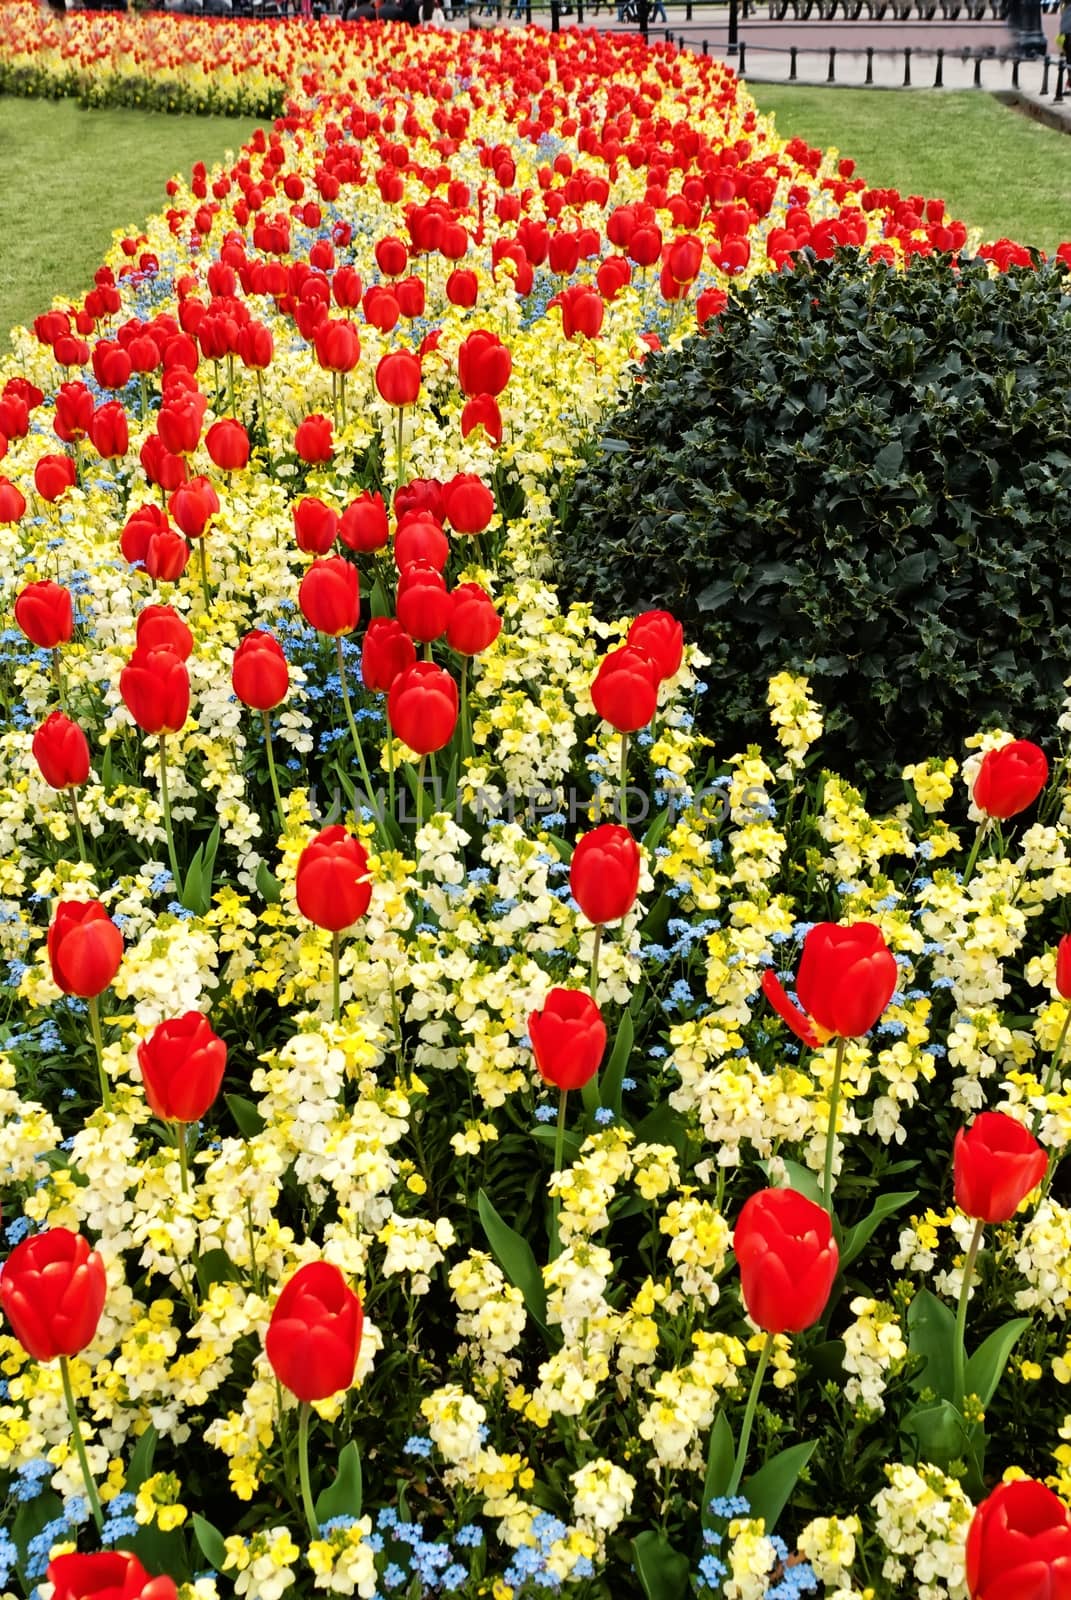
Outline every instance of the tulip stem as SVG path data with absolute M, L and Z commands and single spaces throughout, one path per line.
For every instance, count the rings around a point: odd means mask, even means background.
M 139 371 L 140 411 L 141 420 L 143 421 L 147 418 L 149 409 L 149 401 L 147 377 L 145 371 Z
M 1071 1006 L 1069 1006 L 1042 1086 L 1042 1093 L 1047 1099 L 1061 1058 L 1071 1021 Z M 1043 1115 L 1043 1108 L 1038 1108 L 1033 1115 L 1030 1126 L 1030 1133 L 1035 1137 Z
M 745 1410 L 731 1478 L 726 1495 L 731 1498 L 737 1494 L 743 1473 L 760 1390 L 772 1351 L 775 1335 L 771 1332 L 766 1332 Z
M 466 655 L 462 661 L 460 677 L 460 717 L 461 739 L 461 757 L 462 763 L 473 754 L 473 750 L 469 720 L 468 691 L 468 679 L 469 659 Z
M 370 776 L 365 759 L 351 704 L 345 668 L 342 641 L 339 635 L 336 639 L 336 655 L 345 713 L 367 796 L 374 815 L 378 813 Z M 355 827 L 358 820 L 355 808 Z
M 836 1125 L 846 1044 L 846 1039 L 842 1036 L 837 1039 L 833 1079 L 831 1088 L 829 1116 L 826 1137 L 822 1190 L 822 1203 L 832 1218 L 832 1212 L 833 1163 L 836 1135 Z
M 61 1355 L 59 1359 L 64 1394 L 72 1436 L 79 1461 L 87 1496 L 99 1535 L 103 1528 L 103 1515 L 99 1496 L 91 1473 L 77 1412 L 70 1376 L 67 1356 Z
M 299 1471 L 302 1499 L 307 1525 L 312 1539 L 317 1539 L 320 1532 L 312 1497 L 309 1471 L 308 1448 L 308 1437 L 311 1408 L 309 1402 L 303 1401 L 300 1406 L 298 1436 L 298 1449 Z
M 390 720 L 389 711 L 385 710 L 386 726 L 386 748 L 388 771 L 389 814 L 394 820 L 396 809 L 396 788 L 395 761 L 393 744 L 394 736 Z
M 396 442 L 396 487 L 400 487 L 402 483 L 403 465 L 403 453 L 404 407 L 399 407 L 398 412 Z
M 99 1009 L 99 1001 L 97 996 L 90 996 L 87 1003 L 91 1029 L 98 1068 L 103 1108 L 109 1112 L 113 1109 L 110 1088 L 104 1065 L 104 1050 Z
M 593 1000 L 597 1001 L 597 993 L 599 961 L 603 931 L 602 924 L 595 924 L 590 974 L 590 992 Z
M 207 557 L 205 536 L 204 535 L 197 541 L 199 562 L 200 578 L 203 602 L 206 614 L 209 612 L 211 603 L 209 585 Z
M 340 932 L 335 930 L 332 934 L 332 944 L 331 948 L 332 960 L 332 993 L 333 1019 L 337 1024 L 340 1020 Z
M 285 822 L 276 766 L 274 758 L 270 713 L 264 709 L 261 713 L 262 718 L 269 775 L 279 823 L 280 833 L 285 832 Z
M 175 1146 L 178 1154 L 180 1175 L 180 1187 L 183 1195 L 187 1195 L 189 1191 L 187 1139 L 185 1125 L 180 1122 L 176 1122 L 173 1129 Z
M 162 731 L 158 736 L 161 798 L 171 871 L 177 897 L 181 896 L 182 886 L 173 832 L 167 772 L 167 753 L 166 736 Z
M 57 696 L 61 709 L 66 713 L 67 705 L 65 683 L 61 663 L 60 649 L 57 645 L 51 652 L 52 676 Z
M 75 789 L 73 787 L 67 790 L 69 796 L 73 821 L 80 859 L 84 864 L 88 864 L 85 841 L 78 808 Z
M 991 819 L 987 817 L 979 824 L 971 849 L 961 882 L 961 888 L 965 888 L 969 882 L 974 870 L 982 843 L 988 831 Z
M 564 1087 L 560 1091 L 554 1150 L 554 1172 L 561 1172 L 564 1159 L 564 1143 L 566 1127 L 567 1091 Z M 552 1198 L 551 1222 L 549 1246 L 549 1260 L 555 1260 L 561 1253 L 561 1245 L 559 1234 L 560 1197 L 556 1193 Z
M 338 374 L 339 396 L 339 405 L 341 421 L 341 429 L 344 431 L 347 425 L 346 390 L 346 373 L 343 371 Z
M 619 808 L 619 821 L 623 826 L 627 826 L 627 793 L 629 737 L 627 732 L 621 732 L 621 746 L 619 784 L 620 793 Z
M 985 1226 L 984 1218 L 975 1220 L 974 1230 L 964 1263 L 963 1276 L 957 1309 L 955 1333 L 953 1347 L 953 1373 L 954 1387 L 953 1402 L 962 1415 L 965 1398 L 965 1371 L 966 1365 L 965 1332 L 967 1309 L 971 1280 L 976 1259 L 981 1243 Z

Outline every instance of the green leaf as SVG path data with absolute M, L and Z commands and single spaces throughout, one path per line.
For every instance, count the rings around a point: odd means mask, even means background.
M 527 1240 L 502 1219 L 485 1191 L 480 1189 L 477 1200 L 479 1216 L 493 1253 L 500 1266 L 513 1285 L 521 1291 L 527 1311 L 546 1334 L 546 1295 L 542 1275 L 533 1252 Z
M 381 578 L 378 575 L 371 591 L 370 602 L 371 614 L 373 618 L 389 616 L 393 614 L 392 608 Z
M 134 1450 L 124 1479 L 124 1490 L 135 1493 L 151 1474 L 158 1436 L 154 1426 L 150 1423 L 140 1437 Z
M 953 1346 L 955 1335 L 955 1317 L 950 1307 L 923 1287 L 917 1291 L 908 1309 L 907 1317 L 909 1352 L 926 1360 L 915 1381 L 917 1389 L 928 1388 L 940 1398 L 952 1402 L 954 1398 L 953 1363 Z
M 227 1554 L 223 1536 L 218 1529 L 199 1514 L 195 1513 L 192 1518 L 193 1528 L 199 1547 L 211 1566 L 217 1571 L 222 1571 Z
M 708 1440 L 707 1464 L 701 1510 L 703 1528 L 709 1526 L 712 1520 L 708 1509 L 712 1501 L 726 1494 L 731 1481 L 735 1460 L 735 1449 L 731 1426 L 724 1409 L 720 1407 Z
M 813 1171 L 799 1163 L 789 1160 L 785 1160 L 779 1164 L 788 1180 L 787 1186 L 819 1205 L 823 1204 L 819 1178 Z M 773 1164 L 767 1161 L 760 1161 L 758 1165 L 769 1179 Z
M 315 1503 L 316 1519 L 322 1523 L 339 1516 L 360 1518 L 363 1501 L 363 1486 L 361 1460 L 357 1444 L 352 1440 L 345 1445 L 340 1453 L 337 1472 L 333 1483 L 319 1495 Z
M 801 1474 L 817 1445 L 817 1441 L 807 1441 L 789 1447 L 774 1456 L 744 1482 L 742 1491 L 750 1503 L 750 1516 L 764 1519 L 766 1535 L 773 1533 L 782 1510 L 789 1499 Z
M 683 1600 L 687 1592 L 690 1564 L 687 1557 L 673 1549 L 664 1533 L 656 1530 L 645 1530 L 632 1541 L 634 1563 L 647 1600 Z
M 963 1417 L 954 1405 L 946 1398 L 916 1406 L 908 1413 L 902 1425 L 905 1433 L 916 1440 L 919 1458 L 942 1468 L 969 1452 L 970 1441 Z
M 1021 1335 L 1030 1324 L 1030 1319 L 1025 1317 L 1011 1320 L 992 1332 L 975 1351 L 966 1363 L 965 1378 L 966 1394 L 977 1395 L 983 1408 L 987 1408 L 999 1382 L 1010 1354 Z
M 212 885 L 215 861 L 221 836 L 220 828 L 217 824 L 206 842 L 199 847 L 191 860 L 180 896 L 183 905 L 196 914 L 203 915 L 210 909 L 212 897 Z
M 227 1093 L 223 1097 L 240 1132 L 248 1139 L 262 1132 L 266 1124 L 255 1103 L 247 1098 L 234 1094 Z
M 46 1524 L 63 1514 L 63 1502 L 51 1489 L 46 1489 L 43 1493 L 36 1495 L 33 1500 L 20 1504 L 11 1525 L 11 1535 L 19 1554 L 19 1570 L 28 1595 L 35 1585 L 28 1579 L 24 1569 L 28 1545 L 44 1528 Z
M 256 873 L 256 889 L 266 903 L 271 904 L 279 903 L 281 896 L 281 885 L 271 872 L 265 862 L 261 862 Z
M 240 1282 L 241 1274 L 223 1247 L 216 1247 L 198 1256 L 195 1270 L 198 1283 L 203 1295 L 207 1295 L 212 1285 L 218 1282 Z
M 627 1009 L 622 1015 L 609 1061 L 601 1076 L 600 1097 L 602 1106 L 610 1109 L 619 1119 L 622 1109 L 622 1085 L 632 1053 L 635 1031 L 632 1017 Z
M 636 1130 L 637 1137 L 641 1142 L 671 1145 L 680 1160 L 686 1159 L 689 1136 L 686 1121 L 664 1101 L 644 1118 Z
M 566 1129 L 563 1141 L 564 1158 L 571 1163 L 576 1160 L 583 1142 L 582 1134 Z M 553 1151 L 556 1145 L 557 1131 L 553 1125 L 535 1124 L 530 1130 L 532 1137 Z
M 917 1190 L 885 1194 L 879 1197 L 870 1213 L 863 1219 L 845 1232 L 840 1251 L 840 1267 L 842 1271 L 860 1254 L 881 1222 L 909 1204 L 917 1197 Z

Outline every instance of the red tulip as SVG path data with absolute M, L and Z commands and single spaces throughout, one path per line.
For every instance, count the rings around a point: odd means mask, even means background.
M 51 649 L 70 640 L 73 634 L 73 607 L 70 592 L 54 582 L 44 581 L 26 585 L 14 601 L 14 614 L 16 622 L 29 641 L 42 648 Z
M 294 441 L 295 451 L 302 460 L 311 465 L 324 464 L 333 458 L 332 424 L 330 419 L 321 414 L 314 414 L 305 418 L 296 429 Z
M 423 756 L 445 747 L 453 736 L 457 721 L 459 701 L 457 686 L 449 673 L 432 663 L 419 660 L 395 678 L 389 690 L 388 713 L 393 731 L 410 749 Z
M 191 554 L 191 547 L 182 536 L 169 530 L 151 534 L 145 550 L 144 567 L 148 576 L 160 582 L 175 582 L 184 572 Z
M 446 518 L 458 533 L 471 535 L 483 532 L 489 525 L 494 514 L 495 506 L 493 495 L 485 483 L 476 474 L 458 474 L 444 486 L 443 493 L 444 511 Z
M 811 928 L 804 940 L 796 987 L 802 1009 L 793 1005 L 772 970 L 763 973 L 762 990 L 768 1001 L 797 1036 L 812 1049 L 834 1036 L 862 1037 L 875 1025 L 895 991 L 898 968 L 879 928 L 868 921 L 845 926 L 823 922 Z
M 0 525 L 12 525 L 20 521 L 26 510 L 26 501 L 20 490 L 8 479 L 0 477 Z
M 586 834 L 576 843 L 570 868 L 570 889 L 584 916 L 593 924 L 601 925 L 620 920 L 628 914 L 635 900 L 638 889 L 641 861 L 639 846 L 628 829 L 618 824 L 606 823 Z
M 103 1551 L 90 1554 L 73 1552 L 56 1557 L 48 1565 L 46 1577 L 53 1586 L 52 1600 L 176 1600 L 177 1590 L 174 1580 L 165 1574 L 151 1578 L 135 1555 L 125 1551 Z
M 265 1352 L 277 1379 L 301 1401 L 311 1402 L 325 1399 L 351 1386 L 362 1335 L 363 1313 L 359 1297 L 349 1288 L 339 1268 L 321 1260 L 301 1266 L 284 1287 L 273 1310 L 265 1339 Z
M 185 664 L 170 648 L 137 649 L 120 675 L 120 694 L 136 724 L 147 734 L 176 733 L 181 731 L 188 716 L 190 693 L 189 677 Z
M 396 487 L 393 498 L 393 511 L 399 522 L 411 514 L 426 513 L 435 519 L 441 525 L 444 517 L 443 500 L 443 486 L 438 480 L 415 478 Z
M 1061 939 L 1057 948 L 1055 976 L 1057 990 L 1063 999 L 1071 999 L 1071 934 L 1066 934 Z
M 466 583 L 457 587 L 450 596 L 451 610 L 446 632 L 446 642 L 451 649 L 465 656 L 479 655 L 491 645 L 501 632 L 502 621 L 489 594 L 476 583 Z
M 441 573 L 446 566 L 449 555 L 449 542 L 440 523 L 427 512 L 406 513 L 397 526 L 394 541 L 394 558 L 397 568 L 402 572 L 416 563 L 425 563 Z
M 170 514 L 181 531 L 192 541 L 204 536 L 210 519 L 220 510 L 220 503 L 214 487 L 206 476 L 198 475 L 178 487 L 171 495 L 168 504 Z
M 1071 1513 L 1064 1501 L 1039 1481 L 1027 1478 L 999 1484 L 976 1508 L 966 1541 L 966 1579 L 970 1600 L 1068 1600 L 1071 1595 Z
M 158 434 L 153 433 L 146 438 L 139 453 L 139 459 L 149 481 L 157 485 L 166 492 L 174 490 L 186 480 L 187 470 L 185 459 L 168 451 Z
M 595 290 L 583 285 L 572 285 L 557 297 L 562 315 L 562 326 L 564 335 L 568 340 L 578 335 L 590 338 L 596 338 L 601 330 L 605 314 L 605 305 L 603 299 Z
M 28 1237 L 11 1252 L 0 1276 L 0 1303 L 17 1339 L 30 1356 L 40 1362 L 77 1355 L 91 1342 L 96 1332 L 108 1288 L 103 1260 L 83 1236 L 60 1226 Z
M 802 1331 L 817 1322 L 826 1306 L 838 1268 L 839 1255 L 829 1215 L 823 1208 L 791 1188 L 766 1188 L 751 1196 L 742 1208 L 734 1234 L 733 1245 L 740 1271 L 742 1295 L 748 1314 L 761 1330 L 774 1334 Z
M 61 712 L 53 711 L 35 732 L 32 742 L 32 752 L 46 783 L 55 790 L 80 787 L 87 781 L 90 770 L 90 749 L 85 735 L 80 727 Z
M 310 626 L 332 638 L 352 632 L 357 625 L 360 608 L 359 576 L 356 567 L 339 555 L 314 561 L 300 584 L 298 594 L 299 607 Z
M 398 584 L 396 606 L 398 620 L 413 638 L 424 643 L 432 642 L 445 632 L 450 618 L 451 600 L 442 574 L 428 562 L 412 562 L 402 573 Z
M 396 407 L 405 407 L 415 403 L 419 394 L 421 379 L 421 362 L 412 352 L 402 350 L 389 353 L 381 358 L 376 368 L 375 379 L 377 389 L 381 397 L 390 405 Z
M 445 290 L 448 301 L 453 305 L 466 309 L 470 309 L 475 306 L 478 296 L 478 281 L 476 273 L 468 269 L 459 268 L 451 272 L 446 283 Z
M 633 646 L 627 645 L 610 652 L 601 662 L 591 688 L 591 696 L 597 714 L 619 732 L 631 732 L 647 726 L 653 718 L 657 706 L 659 682 L 658 669 L 648 656 Z
M 72 443 L 84 437 L 88 432 L 94 409 L 93 395 L 82 382 L 69 382 L 60 385 L 55 398 L 55 409 L 54 428 L 58 437 L 66 443 Z
M 498 396 L 506 386 L 512 370 L 512 358 L 509 350 L 493 332 L 480 329 L 470 334 L 462 341 L 458 351 L 458 367 L 460 388 L 463 394 L 470 398 L 480 395 Z
M 679 671 L 683 655 L 683 627 L 669 612 L 656 610 L 638 615 L 630 626 L 626 642 L 638 649 L 654 663 L 662 680 L 672 678 Z
M 367 911 L 372 893 L 367 854 L 363 845 L 339 824 L 322 831 L 304 848 L 298 862 L 295 883 L 297 902 L 301 914 L 317 926 L 336 932 L 351 926 Z
M 363 299 L 362 307 L 366 320 L 381 333 L 389 333 L 397 324 L 402 313 L 395 292 L 382 284 L 368 287 Z
M 990 818 L 1007 820 L 1032 805 L 1048 780 L 1049 770 L 1047 758 L 1042 750 L 1030 741 L 1016 740 L 1000 748 L 986 751 L 974 782 L 972 798 L 977 809 Z
M 728 302 L 728 298 L 724 291 L 716 288 L 708 288 L 700 293 L 696 302 L 696 319 L 700 329 L 724 311 Z
M 377 492 L 366 491 L 350 502 L 340 519 L 339 534 L 343 543 L 350 549 L 360 553 L 373 553 L 385 547 L 389 537 L 387 514 L 382 495 Z
M 214 423 L 205 436 L 205 444 L 209 455 L 215 465 L 222 470 L 231 471 L 243 469 L 248 463 L 250 452 L 250 444 L 246 428 L 235 419 L 223 418 Z
M 361 659 L 362 678 L 366 688 L 373 692 L 387 693 L 397 677 L 416 662 L 416 647 L 413 640 L 398 621 L 393 618 L 382 617 L 371 620 L 364 637 Z
M 421 279 L 413 275 L 396 282 L 394 289 L 401 315 L 408 319 L 414 319 L 423 315 L 425 307 L 425 289 Z
M 386 277 L 398 277 L 405 272 L 408 264 L 409 256 L 407 248 L 403 241 L 395 236 L 386 236 L 377 242 L 374 252 L 377 264 Z
M 627 259 L 621 256 L 610 256 L 602 261 L 596 275 L 596 280 L 599 292 L 605 301 L 612 301 L 623 288 L 631 282 L 631 267 Z
M 285 699 L 289 688 L 289 673 L 285 655 L 273 635 L 263 630 L 253 630 L 240 641 L 233 658 L 231 677 L 233 689 L 238 699 L 246 706 L 259 711 L 271 711 Z
M 35 465 L 34 474 L 35 488 L 42 498 L 50 503 L 55 503 L 76 481 L 76 470 L 74 461 L 68 456 L 63 454 L 46 454 L 38 459 Z
M 172 607 L 165 605 L 148 605 L 139 613 L 136 624 L 136 643 L 141 650 L 169 649 L 182 661 L 188 660 L 193 650 L 193 636 L 188 626 L 182 618 Z
M 478 427 L 482 427 L 495 447 L 500 446 L 502 439 L 502 422 L 500 409 L 496 399 L 488 394 L 481 394 L 468 399 L 462 410 L 460 422 L 462 437 L 466 438 Z
M 216 1035 L 205 1016 L 195 1010 L 179 1018 L 161 1021 L 149 1036 L 138 1044 L 138 1059 L 149 1107 L 161 1120 L 186 1123 L 199 1122 L 216 1099 L 223 1079 L 227 1058 L 227 1045 Z
M 97 453 L 104 459 L 114 459 L 125 456 L 129 448 L 129 426 L 125 410 L 117 400 L 102 405 L 94 414 L 89 427 L 89 439 Z
M 123 953 L 123 937 L 100 900 L 82 902 L 59 902 L 48 932 L 47 946 L 53 980 L 64 993 L 86 999 L 98 996 L 111 984 L 121 964 Z
M 1048 1155 L 1027 1128 L 1013 1118 L 1002 1113 L 982 1112 L 967 1128 L 958 1130 L 954 1144 L 954 1188 L 956 1204 L 966 1215 L 990 1223 L 1005 1222 L 1013 1216 L 1022 1200 L 1041 1182 L 1047 1169 Z
M 581 1088 L 597 1074 L 606 1049 L 607 1033 L 600 1009 L 587 992 L 556 987 L 549 991 L 542 1009 L 529 1014 L 528 1029 L 537 1068 L 544 1080 L 563 1091 Z
M 334 544 L 338 534 L 340 521 L 338 513 L 318 498 L 306 497 L 293 505 L 292 510 L 296 539 L 299 549 L 308 554 L 325 555 Z
M 206 407 L 204 395 L 186 390 L 171 393 L 157 416 L 157 432 L 166 450 L 172 454 L 184 456 L 193 453 L 197 448 Z
M 265 324 L 253 321 L 239 329 L 237 353 L 244 366 L 252 370 L 265 370 L 271 363 L 274 354 L 272 334 Z
M 352 371 L 357 365 L 360 357 L 360 342 L 356 328 L 350 321 L 325 319 L 317 327 L 314 338 L 314 345 L 318 364 L 327 371 L 344 373 Z

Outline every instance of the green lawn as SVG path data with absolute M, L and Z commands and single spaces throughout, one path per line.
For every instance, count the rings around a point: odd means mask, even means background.
M 145 113 L 125 109 L 82 111 L 73 100 L 56 102 L 0 96 L 0 345 L 6 344 L 8 329 L 47 309 L 54 294 L 78 295 L 88 289 L 116 227 L 138 228 L 148 215 L 166 206 L 165 183 L 178 172 L 187 175 L 197 159 L 210 163 L 248 139 L 256 123 L 238 119 Z
M 776 112 L 778 130 L 785 136 L 798 135 L 823 149 L 835 146 L 841 154 L 855 159 L 859 173 L 876 186 L 944 198 L 952 213 L 991 239 L 1005 236 L 1052 251 L 1063 240 L 1071 239 L 1071 137 L 1034 122 L 984 93 L 964 92 L 836 89 L 748 84 L 762 111 Z

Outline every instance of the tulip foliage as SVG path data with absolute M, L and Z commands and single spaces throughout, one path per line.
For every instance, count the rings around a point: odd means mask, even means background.
M 1071 1417 L 1065 1323 L 1071 1279 L 1066 1047 L 1071 1025 L 1066 711 L 1042 729 L 1011 725 L 916 754 L 893 811 L 868 806 L 852 768 L 824 771 L 823 713 L 805 676 L 779 671 L 762 688 L 770 731 L 742 749 L 716 736 L 722 675 L 672 596 L 626 615 L 561 603 L 558 510 L 624 388 L 644 391 L 656 347 L 714 343 L 744 284 L 815 253 L 946 254 L 964 241 L 943 207 L 869 189 L 845 162 L 778 135 L 726 68 L 623 36 L 77 17 L 60 27 L 18 0 L 0 16 L 0 60 L 103 87 L 151 70 L 197 94 L 286 96 L 286 109 L 227 165 L 172 181 L 163 212 L 115 243 L 85 298 L 44 311 L 0 362 L 0 582 L 8 624 L 0 737 L 0 918 L 8 1002 L 0 1045 L 0 1485 L 4 1582 L 11 1594 L 270 1600 L 296 1594 L 738 1600 L 799 1594 L 989 1600 L 1066 1591 Z

